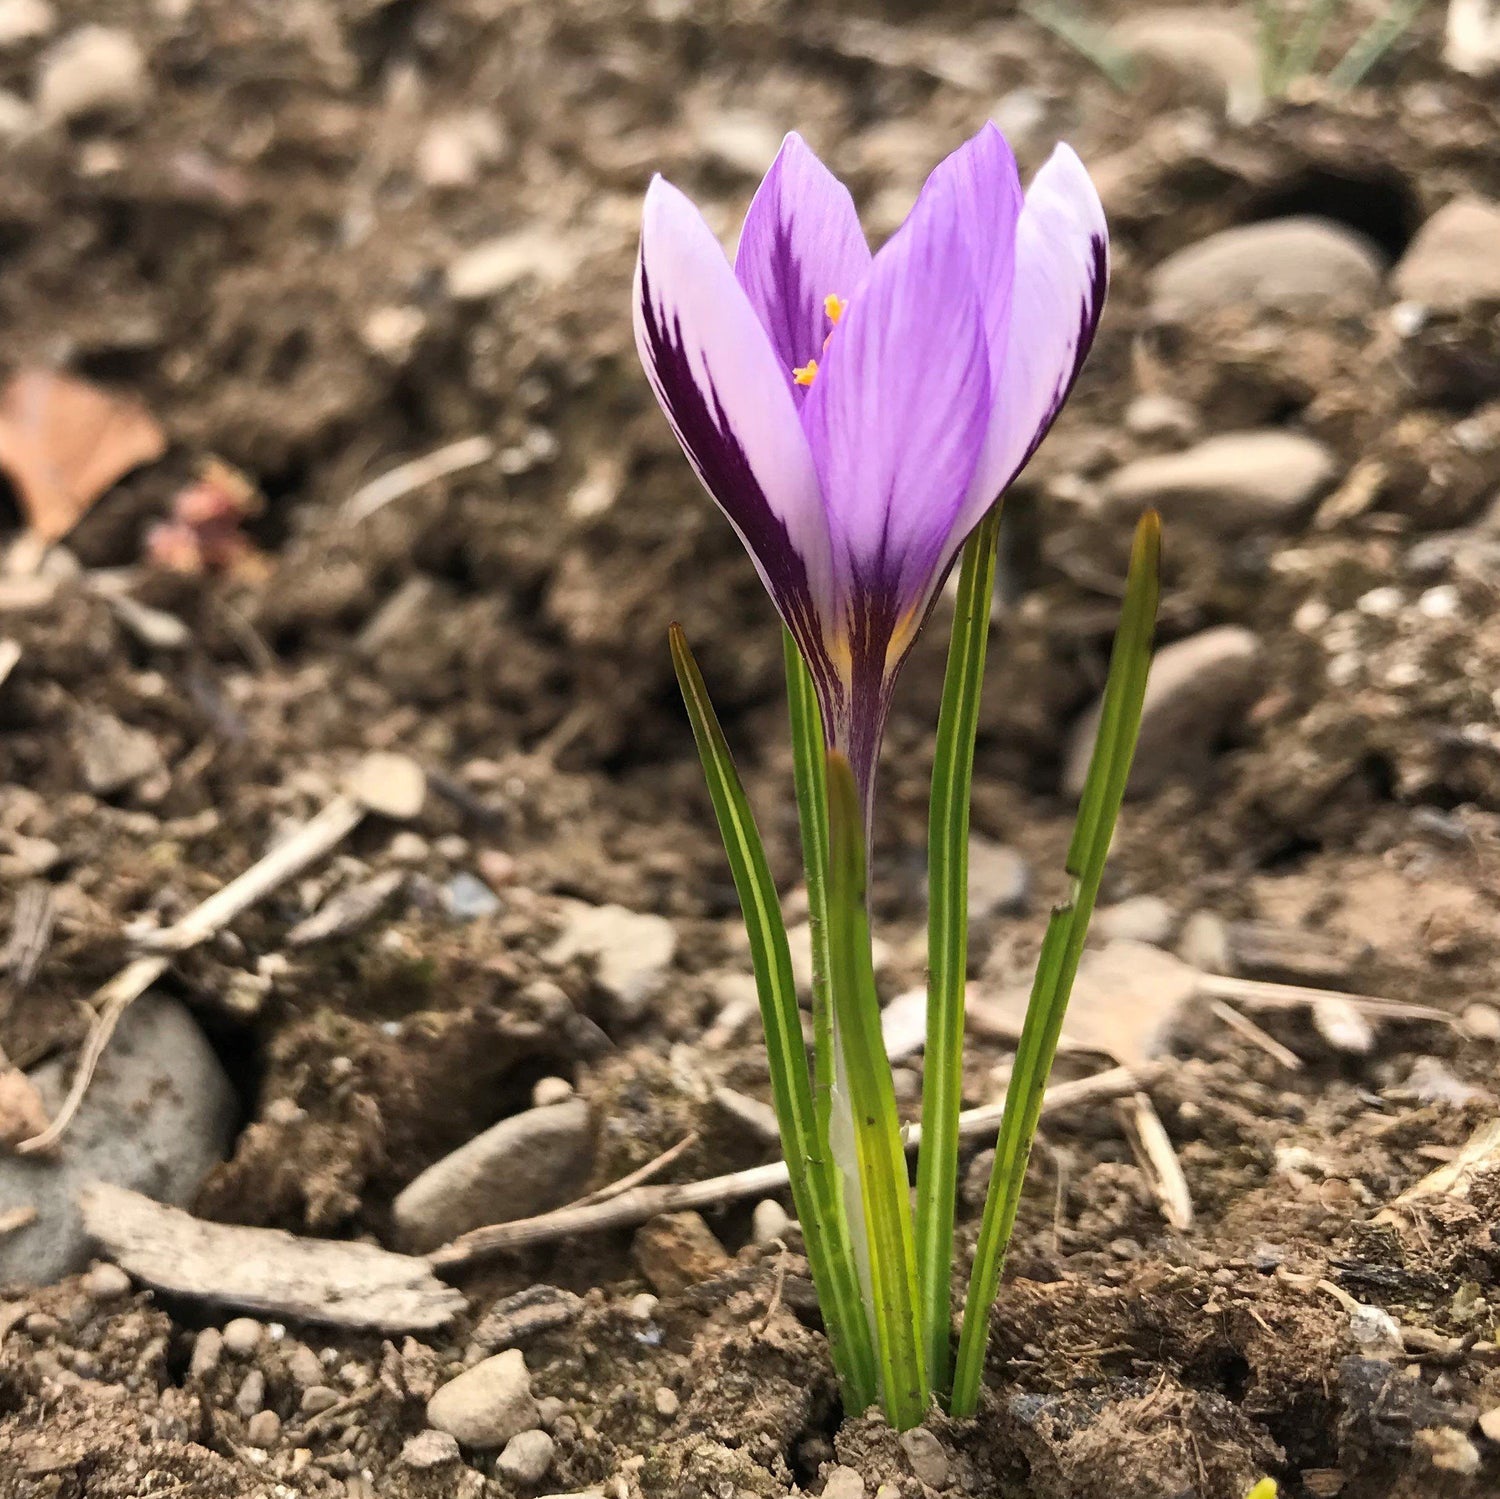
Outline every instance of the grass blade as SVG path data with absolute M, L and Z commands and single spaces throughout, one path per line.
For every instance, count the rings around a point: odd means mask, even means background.
M 915 1248 L 909 1182 L 889 1062 L 883 1040 L 872 966 L 867 906 L 864 816 L 852 769 L 844 756 L 834 751 L 827 756 L 829 851 L 828 910 L 830 985 L 852 1114 L 853 1144 L 865 1222 L 882 1401 L 888 1419 L 898 1431 L 920 1424 L 926 1414 L 929 1394 L 917 1315 Z
M 1016 1213 L 1042 1099 L 1125 789 L 1138 735 L 1159 593 L 1160 523 L 1154 512 L 1147 512 L 1137 526 L 1120 625 L 1116 635 L 1093 755 L 1067 857 L 1067 868 L 1073 883 L 1071 898 L 1054 911 L 1046 932 L 1010 1082 L 964 1312 L 951 1406 L 954 1415 L 971 1416 L 977 1408 L 990 1315 Z
M 1328 74 L 1327 83 L 1333 91 L 1345 91 L 1358 86 L 1367 74 L 1402 36 L 1421 10 L 1422 0 L 1393 0 L 1386 12 L 1371 23 Z
M 870 1331 L 839 1202 L 828 1190 L 833 1176 L 817 1140 L 815 1114 L 789 950 L 778 898 L 755 821 L 704 683 L 681 629 L 674 624 L 670 632 L 671 652 L 747 928 L 765 1033 L 772 1090 L 793 1196 L 846 1407 L 860 1412 L 877 1399 L 878 1383 Z
M 965 545 L 959 574 L 957 604 L 947 660 L 930 793 L 929 834 L 928 1006 L 916 1215 L 919 1297 L 929 1380 L 940 1399 L 946 1395 L 951 1377 L 951 1284 L 959 1144 L 958 1121 L 962 1105 L 962 1064 L 968 928 L 968 841 L 974 746 L 989 631 L 1000 508 L 997 504 Z
M 812 951 L 814 1046 L 813 1101 L 820 1160 L 831 1168 L 828 1146 L 834 1075 L 833 1019 L 828 984 L 827 878 L 828 860 L 826 753 L 821 711 L 810 674 L 791 634 L 783 628 L 783 648 L 794 757 L 794 774 L 807 890 Z

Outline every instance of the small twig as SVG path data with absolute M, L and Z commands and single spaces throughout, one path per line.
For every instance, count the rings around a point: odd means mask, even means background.
M 697 1144 L 700 1138 L 697 1132 L 693 1131 L 665 1151 L 624 1176 L 567 1206 L 578 1207 L 608 1201 L 659 1174 Z
M 1151 1187 L 1164 1218 L 1171 1228 L 1185 1233 L 1193 1226 L 1194 1212 L 1189 1189 L 1179 1161 L 1160 1118 L 1149 1098 L 1144 1093 L 1136 1092 L 1117 1101 L 1115 1107 L 1137 1162 Z
M 1301 1008 L 1311 1006 L 1331 994 L 1369 1016 L 1386 1019 L 1436 1022 L 1452 1028 L 1457 1026 L 1456 1017 L 1435 1007 L 1378 997 L 1298 985 L 1290 985 L 1202 973 L 1198 980 L 1197 992 L 1200 996 L 1235 1002 L 1252 1008 L 1273 1009 Z
M 0 1212 L 0 1240 L 28 1226 L 36 1220 L 38 1215 L 37 1210 L 33 1204 L 23 1204 Z
M 50 944 L 55 921 L 55 905 L 50 884 L 43 880 L 32 880 L 23 885 L 17 893 L 10 935 L 0 956 L 0 972 L 9 974 L 15 991 L 20 992 L 30 984 Z M 0 1014 L 8 1007 L 8 999 L 0 1008 Z
M 18 1153 L 31 1154 L 47 1150 L 61 1138 L 83 1101 L 97 1066 L 122 1014 L 168 969 L 173 956 L 210 937 L 243 912 L 338 844 L 363 818 L 366 808 L 351 795 L 340 794 L 292 835 L 176 923 L 152 935 L 153 952 L 135 958 L 94 995 L 92 1003 L 96 1018 L 82 1050 L 68 1095 L 47 1129 L 15 1146 Z
M 21 658 L 22 654 L 22 648 L 18 642 L 10 638 L 0 639 L 0 685 L 2 685 Z
M 764 1336 L 781 1304 L 787 1274 L 788 1254 L 786 1245 L 782 1240 L 775 1240 L 779 1247 L 775 1279 L 766 1310 L 758 1325 L 751 1330 L 758 1337 Z
M 215 934 L 243 912 L 338 845 L 361 822 L 365 809 L 354 797 L 340 793 L 309 820 L 260 859 L 177 922 L 145 935 L 138 945 L 154 953 L 178 954 L 195 946 Z
M 497 1253 L 644 1221 L 659 1214 L 720 1204 L 753 1196 L 764 1196 L 788 1186 L 786 1162 L 779 1161 L 698 1182 L 634 1186 L 605 1201 L 564 1208 L 530 1218 L 471 1230 L 426 1256 L 434 1268 L 448 1273 Z M 1079 1103 L 1113 1097 L 1148 1085 L 1162 1074 L 1165 1063 L 1136 1068 L 1117 1067 L 1087 1078 L 1053 1085 L 1043 1097 L 1042 1110 L 1045 1115 Z M 960 1115 L 960 1134 L 964 1138 L 986 1135 L 997 1128 L 1004 1109 L 1004 1099 Z M 920 1143 L 920 1126 L 911 1128 L 906 1141 L 909 1148 Z
M 438 479 L 487 462 L 494 455 L 495 447 L 491 438 L 475 435 L 452 443 L 420 457 L 401 464 L 363 485 L 347 498 L 338 515 L 343 524 L 350 525 L 363 521 L 391 502 Z
M 1209 1001 L 1209 1008 L 1214 1015 L 1240 1035 L 1262 1050 L 1280 1065 L 1291 1071 L 1300 1071 L 1303 1066 L 1302 1060 L 1287 1047 L 1268 1034 L 1264 1029 L 1231 1005 L 1220 999 L 1214 998 Z

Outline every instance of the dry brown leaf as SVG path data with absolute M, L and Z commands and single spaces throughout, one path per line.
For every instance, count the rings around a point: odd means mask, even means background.
M 45 541 L 62 539 L 115 483 L 132 469 L 161 457 L 167 447 L 164 429 L 140 406 L 110 394 L 86 382 L 45 370 L 21 370 L 0 393 L 0 467 L 14 486 L 30 528 Z

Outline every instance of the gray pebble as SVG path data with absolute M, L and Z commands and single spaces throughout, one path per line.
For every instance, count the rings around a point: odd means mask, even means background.
M 531 1101 L 534 1108 L 542 1108 L 564 1102 L 571 1098 L 575 1091 L 572 1084 L 564 1078 L 552 1076 L 540 1078 L 533 1088 Z
M 327 1385 L 316 1384 L 308 1387 L 304 1390 L 298 1407 L 302 1413 L 311 1415 L 321 1413 L 339 1402 L 342 1397 L 337 1390 Z
M 265 1394 L 265 1377 L 262 1371 L 256 1367 L 247 1373 L 235 1396 L 235 1406 L 240 1415 L 248 1419 L 261 1410 L 264 1404 Z
M 261 1323 L 254 1319 L 246 1317 L 237 1317 L 227 1323 L 223 1330 L 223 1347 L 232 1354 L 244 1356 L 254 1352 L 261 1342 L 264 1330 Z
M 322 1383 L 325 1369 L 316 1354 L 304 1344 L 297 1343 L 284 1350 L 288 1371 L 296 1384 L 304 1388 Z
M 543 1431 L 532 1430 L 517 1434 L 507 1443 L 496 1462 L 496 1472 L 511 1483 L 528 1486 L 539 1483 L 550 1471 L 556 1450 L 553 1438 Z
M 247 1421 L 246 1432 L 246 1441 L 249 1446 L 261 1449 L 268 1449 L 276 1443 L 280 1435 L 281 1425 L 279 1416 L 273 1410 L 260 1410 Z
M 855 1470 L 846 1466 L 835 1466 L 828 1472 L 822 1493 L 822 1499 L 864 1499 L 864 1482 L 862 1476 Z
M 790 1226 L 790 1217 L 780 1203 L 771 1197 L 757 1203 L 752 1215 L 752 1239 L 757 1245 L 766 1246 L 784 1238 Z
M 564 1413 L 566 1403 L 556 1396 L 543 1396 L 536 1401 L 541 1425 L 545 1428 L 550 1430 Z
M 400 1460 L 408 1467 L 419 1471 L 447 1465 L 458 1461 L 460 1454 L 459 1442 L 449 1433 L 429 1428 L 408 1439 L 403 1446 Z
M 113 1263 L 101 1262 L 94 1265 L 83 1278 L 82 1286 L 85 1293 L 92 1301 L 101 1302 L 115 1300 L 129 1294 L 132 1282 L 126 1272 Z
M 0 1281 L 47 1284 L 84 1267 L 91 1255 L 76 1197 L 83 1183 L 97 1180 L 139 1191 L 171 1205 L 186 1205 L 209 1169 L 225 1156 L 239 1106 L 226 1075 L 191 1014 L 178 1001 L 154 994 L 141 997 L 124 1013 L 69 1130 L 64 1151 L 55 1159 L 0 1154 L 0 1214 L 22 1206 L 36 1209 L 36 1220 L 0 1239 Z M 55 1115 L 71 1083 L 74 1058 L 59 1055 L 28 1073 L 49 1115 Z
M 530 1378 L 521 1350 L 511 1348 L 473 1366 L 437 1390 L 427 1404 L 427 1418 L 434 1427 L 448 1432 L 465 1445 L 478 1448 L 502 1447 L 516 1435 L 537 1428 L 541 1419 L 530 1389 Z
M 221 1360 L 224 1343 L 223 1337 L 218 1329 L 209 1327 L 201 1330 L 195 1338 L 189 1368 L 190 1377 L 200 1380 L 205 1379 L 217 1369 Z
M 949 1480 L 950 1466 L 947 1454 L 936 1436 L 929 1430 L 919 1427 L 903 1433 L 899 1439 L 914 1475 L 925 1484 L 934 1489 L 945 1489 Z

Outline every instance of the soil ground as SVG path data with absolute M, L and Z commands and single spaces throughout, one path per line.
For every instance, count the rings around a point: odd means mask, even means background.
M 1026 906 L 975 934 L 981 988 L 1024 978 L 1061 876 L 1071 808 L 1058 783 L 1070 728 L 1100 687 L 1129 528 L 1093 503 L 1100 477 L 1151 447 L 1124 419 L 1143 392 L 1185 398 L 1204 434 L 1273 423 L 1312 434 L 1337 455 L 1344 503 L 1271 533 L 1224 537 L 1210 516 L 1169 519 L 1163 641 L 1234 623 L 1259 637 L 1265 681 L 1204 762 L 1129 807 L 1105 895 L 1160 897 L 1172 924 L 1240 936 L 1239 971 L 1464 1011 L 1493 1001 L 1500 958 L 1497 557 L 1484 515 L 1500 488 L 1496 325 L 1447 330 L 1416 369 L 1391 334 L 1390 295 L 1366 315 L 1308 314 L 1269 337 L 1247 317 L 1168 339 L 1151 322 L 1146 277 L 1165 256 L 1222 228 L 1293 212 L 1331 215 L 1397 261 L 1430 213 L 1461 192 L 1500 197 L 1496 91 L 1441 63 L 1442 7 L 1428 6 L 1360 89 L 1338 96 L 1312 83 L 1237 124 L 1178 76 L 1122 92 L 1089 59 L 1007 5 L 429 0 L 58 0 L 61 30 L 97 20 L 131 31 L 148 57 L 148 91 L 129 112 L 39 130 L 0 147 L 0 314 L 6 367 L 61 366 L 141 402 L 168 430 L 170 453 L 112 488 L 65 541 L 81 570 L 0 616 L 21 657 L 0 691 L 0 824 L 8 840 L 2 926 L 42 839 L 58 923 L 34 979 L 2 1006 L 0 1046 L 21 1067 L 71 1052 L 88 1028 L 79 1003 L 120 964 L 130 923 L 169 919 L 257 859 L 275 832 L 315 811 L 359 752 L 388 747 L 419 759 L 440 789 L 410 828 L 371 820 L 334 856 L 174 966 L 162 986 L 191 1005 L 231 1074 L 244 1110 L 235 1148 L 192 1204 L 204 1217 L 328 1236 L 389 1238 L 392 1197 L 428 1163 L 524 1105 L 539 1076 L 564 1075 L 592 1106 L 602 1184 L 698 1131 L 665 1179 L 689 1180 L 770 1159 L 770 1147 L 711 1103 L 714 1082 L 765 1097 L 764 1054 L 751 1033 L 711 1052 L 701 1044 L 746 958 L 664 639 L 674 617 L 697 648 L 789 893 L 798 879 L 776 626 L 751 566 L 683 463 L 635 361 L 627 304 L 640 194 L 656 169 L 689 190 L 728 239 L 781 130 L 796 126 L 848 177 L 875 233 L 893 228 L 930 164 L 995 110 L 1029 170 L 1063 137 L 1091 164 L 1112 219 L 1115 279 L 1098 344 L 1071 406 L 1011 500 L 1005 582 L 978 753 L 975 832 L 1021 851 L 1034 874 Z M 1298 1071 L 1204 1014 L 1178 1029 L 1171 1068 L 1150 1087 L 1197 1210 L 1189 1232 L 1169 1229 L 1107 1101 L 1046 1122 L 994 1321 L 983 1414 L 937 1425 L 954 1491 L 1042 1499 L 1241 1499 L 1263 1473 L 1296 1499 L 1496 1493 L 1500 1448 L 1473 1423 L 1499 1405 L 1500 1174 L 1381 1222 L 1380 1212 L 1494 1117 L 1500 1043 L 1435 1021 L 1389 1021 L 1353 1055 L 1294 1010 L 1256 1016 L 1303 1063 Z M 733 1264 L 638 1315 L 645 1280 L 631 1230 L 501 1258 L 459 1279 L 472 1311 L 453 1330 L 403 1341 L 302 1326 L 202 1370 L 193 1339 L 225 1312 L 141 1293 L 102 1303 L 76 1278 L 0 1302 L 0 1495 L 513 1495 L 486 1454 L 424 1472 L 399 1456 L 493 1300 L 539 1282 L 583 1295 L 580 1318 L 526 1344 L 535 1392 L 561 1400 L 548 1492 L 734 1497 L 817 1494 L 836 1461 L 905 1499 L 925 1492 L 898 1440 L 875 1418 L 843 1419 L 800 1257 L 751 1242 L 749 1204 L 708 1215 Z M 882 766 L 876 906 L 891 993 L 921 981 L 925 800 L 945 613 L 908 666 Z M 680 940 L 666 987 L 634 1017 L 605 1002 L 585 965 L 546 957 L 572 899 L 669 916 Z M 147 533 L 209 456 L 240 469 L 260 496 L 240 566 L 185 575 L 149 562 Z M 91 709 L 150 732 L 161 773 L 91 793 L 69 737 Z M 397 462 L 481 434 L 496 456 L 349 521 L 346 497 Z M 285 933 L 337 890 L 399 867 L 403 891 L 353 936 L 289 950 Z M 458 299 L 446 271 L 464 249 L 523 230 L 521 269 L 487 297 Z M 100 570 L 131 569 L 133 597 L 188 624 L 186 649 L 153 647 L 89 582 Z M 303 1415 L 288 1351 L 306 1343 L 354 1399 L 322 1420 Z M 478 155 L 446 186 L 430 133 L 479 119 Z M 0 49 L 0 86 L 29 97 L 45 38 Z M 237 1398 L 255 1366 L 280 1433 L 256 1447 Z M 444 892 L 464 872 L 488 882 L 498 908 L 460 923 Z M 993 1098 L 1003 1045 L 974 1040 L 969 1102 Z M 1385 1309 L 1405 1347 L 1373 1343 L 1357 1304 Z M 1358 603 L 1389 587 L 1405 602 L 1397 618 Z M 567 1024 L 537 999 L 541 982 L 562 987 Z M 1337 651 L 1309 620 L 1359 627 Z M 971 1243 L 980 1198 L 965 1195 L 961 1242 Z M 1447 612 L 1404 606 L 1442 584 Z

